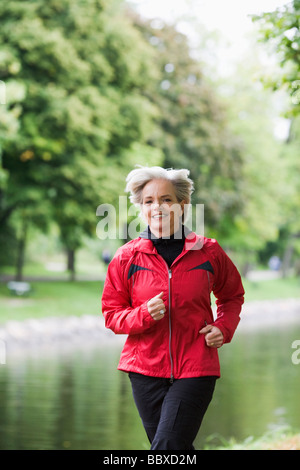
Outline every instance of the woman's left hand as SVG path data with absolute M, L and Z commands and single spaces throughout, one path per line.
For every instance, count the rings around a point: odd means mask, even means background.
M 200 334 L 204 334 L 205 336 L 205 340 L 208 347 L 218 348 L 222 346 L 224 341 L 223 335 L 219 328 L 215 326 L 211 325 L 207 325 L 199 331 Z

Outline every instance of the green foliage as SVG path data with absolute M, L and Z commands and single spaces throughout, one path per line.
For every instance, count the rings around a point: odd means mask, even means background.
M 266 81 L 266 84 L 274 90 L 282 88 L 287 90 L 290 96 L 290 105 L 287 114 L 291 119 L 291 123 L 290 134 L 285 146 L 282 150 L 282 157 L 285 163 L 282 175 L 284 175 L 286 185 L 282 190 L 284 196 L 281 206 L 282 213 L 281 222 L 281 232 L 285 234 L 287 242 L 286 252 L 284 258 L 285 269 L 288 269 L 293 250 L 299 256 L 299 241 L 300 231 L 299 218 L 295 215 L 299 213 L 300 204 L 299 193 L 300 195 L 299 180 L 299 133 L 300 93 L 300 0 L 293 0 L 281 8 L 276 9 L 274 12 L 268 12 L 253 18 L 260 25 L 261 38 L 276 51 L 282 68 L 282 72 L 280 76 L 273 77 Z
M 242 210 L 235 214 L 230 221 L 227 217 L 226 234 L 226 243 L 233 250 L 237 247 L 242 251 L 246 251 L 249 260 L 249 251 L 256 252 L 264 247 L 268 241 L 277 240 L 279 229 L 284 220 L 282 208 L 286 195 L 286 163 L 282 157 L 284 144 L 275 138 L 273 116 L 275 109 L 272 92 L 263 88 L 258 80 L 254 78 L 263 66 L 256 54 L 249 51 L 247 64 L 237 64 L 234 75 L 226 82 L 222 81 L 222 86 L 228 87 L 224 98 L 228 112 L 229 127 L 240 143 L 241 152 L 243 156 L 243 164 L 241 172 L 241 190 L 239 195 L 243 202 Z
M 249 77 L 255 73 L 250 66 L 237 70 L 238 79 L 231 78 L 232 94 L 226 99 L 220 98 L 217 83 L 209 82 L 203 73 L 203 66 L 192 56 L 187 37 L 177 31 L 175 26 L 143 20 L 137 17 L 122 0 L 29 0 L 25 1 L 0 2 L 1 27 L 0 80 L 5 85 L 6 102 L 1 104 L 0 129 L 0 145 L 2 152 L 0 174 L 0 214 L 1 236 L 0 263 L 6 263 L 11 239 L 11 254 L 23 242 L 28 223 L 45 231 L 54 223 L 60 226 L 62 245 L 73 252 L 79 248 L 85 235 L 94 237 L 97 220 L 95 214 L 96 208 L 103 203 L 117 204 L 119 195 L 123 195 L 125 175 L 137 164 L 158 165 L 189 168 L 195 184 L 193 203 L 205 204 L 205 228 L 207 234 L 220 238 L 227 247 L 243 252 L 246 257 L 277 237 L 279 231 L 287 222 L 293 231 L 298 230 L 292 220 L 293 209 L 298 205 L 298 184 L 295 179 L 297 164 L 295 145 L 286 154 L 272 136 L 269 95 L 255 88 Z M 269 30 L 265 38 L 276 41 L 284 59 L 293 64 L 290 87 L 297 79 L 298 50 L 292 57 L 287 48 L 295 49 L 298 36 L 295 25 L 298 17 L 298 1 L 283 10 L 268 14 L 263 21 L 277 21 L 278 34 Z M 289 176 L 291 184 L 287 186 L 284 181 Z M 282 178 L 278 187 L 278 173 Z M 291 44 L 286 40 L 294 36 Z
M 292 116 L 299 114 L 300 110 L 300 30 L 299 26 L 300 22 L 300 0 L 293 0 L 282 7 L 278 8 L 273 12 L 267 12 L 260 15 L 253 16 L 253 20 L 258 22 L 260 27 L 261 40 L 267 42 L 278 54 L 280 64 L 283 70 L 282 74 L 274 79 L 269 79 L 269 85 L 275 90 L 281 87 L 286 87 L 291 96 L 291 108 L 290 112 Z
M 23 217 L 25 208 L 27 220 L 45 227 L 50 220 L 55 220 L 60 227 L 63 241 L 68 248 L 74 250 L 80 245 L 83 234 L 93 234 L 95 229 L 95 208 L 102 202 L 112 202 L 121 189 L 119 185 L 107 186 L 107 178 L 114 169 L 123 177 L 122 186 L 126 174 L 130 169 L 123 160 L 124 152 L 128 151 L 138 143 L 145 148 L 146 153 L 151 154 L 151 148 L 146 143 L 147 136 L 152 129 L 152 120 L 156 110 L 143 93 L 156 73 L 152 49 L 142 38 L 140 34 L 124 16 L 121 2 L 68 0 L 56 1 L 31 0 L 0 3 L 1 24 L 0 41 L 3 46 L 0 57 L 0 79 L 6 83 L 8 98 L 6 113 L 0 122 L 1 146 L 3 150 L 2 168 L 0 176 L 0 219 L 3 225 L 12 222 L 11 213 Z M 158 151 L 153 152 L 155 159 Z
M 237 141 L 228 128 L 226 112 L 214 88 L 203 75 L 201 65 L 192 57 L 187 37 L 177 31 L 176 27 L 161 23 L 158 28 L 155 22 L 142 20 L 136 17 L 135 22 L 145 38 L 157 52 L 157 61 L 160 71 L 159 81 L 154 84 L 150 97 L 153 102 L 159 109 L 159 114 L 157 118 L 158 129 L 149 141 L 163 150 L 165 156 L 164 167 L 184 167 L 190 169 L 191 176 L 195 183 L 195 190 L 192 202 L 205 204 L 205 221 L 208 227 L 215 230 L 220 236 L 223 232 L 221 227 L 225 217 L 231 217 L 241 210 L 242 204 L 239 192 L 241 187 L 242 156 Z
M 299 217 L 295 214 L 299 214 L 300 206 L 300 182 L 299 177 L 300 167 L 299 156 L 300 134 L 300 116 L 298 115 L 292 120 L 289 139 L 284 148 L 282 155 L 286 163 L 286 180 L 285 197 L 282 206 L 282 210 L 284 214 L 282 227 L 289 235 L 300 238 L 300 222 Z M 300 253 L 299 240 L 297 251 L 299 256 Z

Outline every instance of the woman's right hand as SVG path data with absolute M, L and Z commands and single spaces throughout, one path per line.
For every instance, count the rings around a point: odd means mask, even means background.
M 165 305 L 162 299 L 165 292 L 161 292 L 161 293 L 150 299 L 147 304 L 148 311 L 152 318 L 157 321 L 161 320 L 164 316 L 166 309 Z

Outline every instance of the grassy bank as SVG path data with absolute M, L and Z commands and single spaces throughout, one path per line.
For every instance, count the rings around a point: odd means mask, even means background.
M 73 315 L 77 316 L 86 314 L 91 315 L 99 315 L 101 312 L 101 295 L 103 287 L 103 282 L 89 281 L 72 282 L 66 281 L 55 281 L 47 282 L 38 281 L 30 283 L 32 290 L 28 296 L 18 297 L 11 295 L 7 287 L 6 283 L 0 283 L 0 303 L 1 307 L 0 314 L 0 324 L 10 320 L 22 320 L 28 318 L 37 318 L 55 316 L 68 316 Z
M 82 281 L 78 282 L 60 281 L 54 281 L 48 282 L 36 281 L 31 283 L 32 291 L 27 297 L 17 297 L 11 295 L 5 283 L 0 283 L 0 325 L 9 320 L 23 320 L 29 318 L 39 318 L 53 316 L 64 316 L 74 315 L 78 316 L 86 314 L 93 315 L 101 315 L 101 295 L 104 283 L 100 281 Z M 207 441 L 205 449 L 230 450 L 288 450 L 295 449 L 300 450 L 300 434 L 289 431 L 285 431 L 278 434 L 267 434 L 259 439 L 248 438 L 243 442 L 216 440 Z M 289 279 L 277 279 L 257 282 L 244 281 L 247 301 L 273 300 L 287 298 L 300 298 L 300 278 L 291 278 Z
M 99 315 L 101 312 L 101 295 L 103 287 L 103 281 L 53 281 L 49 282 L 35 281 L 30 283 L 33 291 L 26 297 L 17 297 L 10 294 L 5 282 L 0 283 L 0 324 L 10 320 L 22 320 L 28 318 L 37 318 L 49 316 L 58 316 L 81 315 L 85 314 L 94 315 Z M 289 278 L 287 279 L 278 279 L 256 282 L 245 280 L 244 283 L 246 294 L 246 301 L 263 300 L 272 300 L 288 298 L 300 298 L 300 278 Z
M 269 280 L 259 281 L 255 281 L 243 280 L 246 296 L 245 294 L 246 301 L 273 300 L 279 299 L 294 298 L 300 298 L 300 277 L 292 277 L 288 278 L 281 278 Z
M 256 439 L 252 437 L 248 437 L 244 442 L 239 443 L 233 439 L 225 442 L 220 446 L 213 446 L 208 443 L 205 447 L 205 450 L 300 450 L 300 434 L 294 432 L 289 429 L 285 429 L 267 433 L 260 438 Z

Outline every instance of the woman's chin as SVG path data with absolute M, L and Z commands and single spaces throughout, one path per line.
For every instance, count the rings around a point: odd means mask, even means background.
M 151 232 L 155 234 L 154 235 L 160 238 L 161 237 L 168 237 L 173 234 L 174 230 L 174 229 L 170 227 L 170 225 L 169 221 L 159 220 L 161 221 L 156 221 L 153 223 L 152 221 L 150 228 Z

